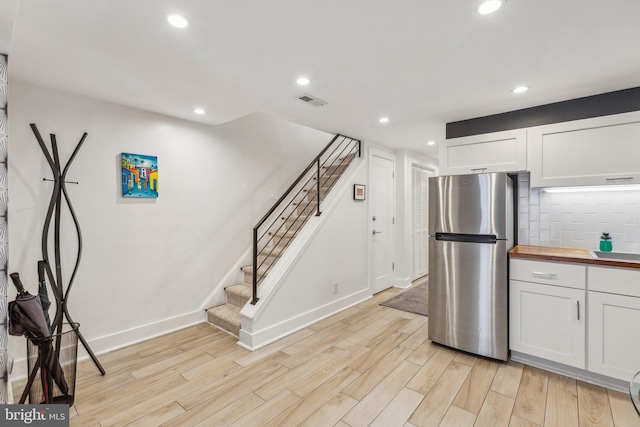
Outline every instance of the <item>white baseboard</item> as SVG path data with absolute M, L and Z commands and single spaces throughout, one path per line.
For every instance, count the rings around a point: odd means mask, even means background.
M 83 334 L 93 352 L 98 356 L 105 353 L 140 342 L 176 331 L 206 321 L 206 313 L 203 309 L 193 312 L 165 319 L 136 327 L 101 337 L 90 339 Z M 28 373 L 27 361 L 26 357 L 19 359 L 15 359 L 13 372 L 11 375 L 11 381 L 20 380 L 26 378 Z M 78 362 L 90 359 L 90 357 L 80 342 L 78 344 Z M 81 326 L 79 331 L 83 332 Z
M 411 287 L 412 283 L 411 279 L 408 277 L 404 278 L 393 278 L 392 281 L 393 287 L 404 289 Z
M 572 378 L 585 382 L 625 393 L 629 393 L 629 382 L 591 372 L 586 370 L 573 367 L 551 361 L 522 353 L 511 351 L 511 360 Z
M 371 298 L 371 294 L 367 288 L 358 292 L 341 299 L 286 320 L 278 324 L 270 326 L 263 330 L 251 333 L 241 329 L 240 332 L 240 339 L 238 343 L 242 347 L 252 351 L 256 350 L 279 339 L 291 334 L 312 324 Z

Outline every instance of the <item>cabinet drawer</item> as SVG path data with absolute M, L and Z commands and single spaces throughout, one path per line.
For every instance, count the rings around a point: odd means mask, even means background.
M 640 297 L 640 269 L 635 269 L 614 267 L 594 266 L 589 265 L 588 268 L 588 276 L 589 290 L 607 293 Z
M 537 283 L 581 289 L 586 289 L 586 265 L 582 264 L 542 261 L 519 259 L 510 259 L 510 278 L 514 280 Z

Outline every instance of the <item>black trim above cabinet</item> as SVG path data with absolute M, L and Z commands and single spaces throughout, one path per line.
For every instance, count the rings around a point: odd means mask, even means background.
M 542 125 L 636 111 L 640 110 L 640 87 L 636 87 L 617 91 L 548 104 L 487 116 L 452 122 L 446 124 L 446 139 L 514 129 L 519 129 Z

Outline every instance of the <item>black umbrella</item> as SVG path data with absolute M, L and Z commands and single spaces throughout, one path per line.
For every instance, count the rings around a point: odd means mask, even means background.
M 52 345 L 52 337 L 44 315 L 42 303 L 39 297 L 28 293 L 22 284 L 18 273 L 9 274 L 19 293 L 15 300 L 8 304 L 9 320 L 9 334 L 18 336 L 25 335 L 38 346 L 40 363 L 43 375 L 43 390 L 45 390 L 45 403 L 49 403 L 52 391 L 48 386 L 47 375 L 51 376 L 63 394 L 67 394 L 69 389 L 65 379 L 64 374 Z
M 42 260 L 43 261 L 38 261 L 38 280 L 39 284 L 38 291 L 38 295 L 41 302 L 42 308 L 47 325 L 50 329 L 50 319 L 48 311 L 51 305 L 51 302 L 49 298 L 45 280 L 45 273 L 46 261 Z

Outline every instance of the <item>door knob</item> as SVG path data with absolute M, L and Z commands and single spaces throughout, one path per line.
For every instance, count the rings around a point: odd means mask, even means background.
M 373 230 L 372 234 L 374 235 L 382 233 L 383 232 L 379 231 Z
M 373 215 L 372 220 L 375 221 L 376 219 L 375 215 L 374 217 Z

